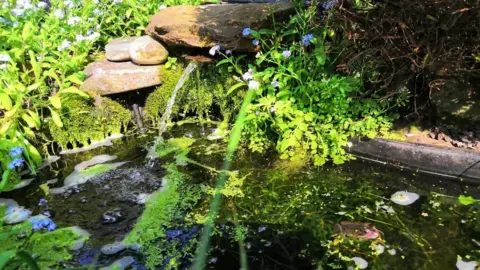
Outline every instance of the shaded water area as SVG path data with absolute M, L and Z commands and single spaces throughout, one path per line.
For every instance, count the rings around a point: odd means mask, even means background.
M 229 180 L 222 192 L 224 196 L 212 239 L 207 269 L 240 269 L 239 240 L 243 241 L 250 269 L 344 269 L 355 264 L 340 258 L 360 257 L 368 261 L 370 269 L 454 269 L 459 254 L 468 261 L 478 260 L 480 245 L 479 204 L 459 205 L 457 197 L 462 194 L 480 198 L 480 187 L 463 185 L 459 180 L 455 182 L 360 161 L 352 161 L 341 166 L 310 167 L 305 164 L 282 161 L 273 153 L 259 154 L 240 147 L 233 161 Z M 169 183 L 165 181 L 168 166 L 174 166 L 182 173 L 188 176 L 178 194 L 195 187 L 199 196 L 188 208 L 176 207 L 183 213 L 161 225 L 163 238 L 150 243 L 164 255 L 157 265 L 161 269 L 177 268 L 184 269 L 191 265 L 199 235 L 198 231 L 205 220 L 211 195 L 225 154 L 225 143 L 221 140 L 207 140 L 208 135 L 214 132 L 215 125 L 186 124 L 173 127 L 163 135 L 167 142 L 172 138 L 190 141 L 172 150 L 167 147 L 160 149 L 161 157 L 152 162 L 147 162 L 145 149 L 153 142 L 153 137 L 127 138 L 115 141 L 113 146 L 100 148 L 87 152 L 62 156 L 60 160 L 39 175 L 37 180 L 28 187 L 11 193 L 2 194 L 2 198 L 14 198 L 21 205 L 33 210 L 35 214 L 46 210 L 36 205 L 40 199 L 46 197 L 52 217 L 59 227 L 80 226 L 92 235 L 83 248 L 74 252 L 73 260 L 58 265 L 73 267 L 93 265 L 103 267 L 122 257 L 133 256 L 136 262 L 130 265 L 130 269 L 145 269 L 150 254 L 147 246 L 139 249 L 132 246 L 112 255 L 101 254 L 100 250 L 103 245 L 124 240 L 144 211 L 146 194 L 161 193 Z M 120 167 L 91 178 L 88 182 L 70 187 L 60 194 L 46 196 L 40 185 L 53 178 L 60 180 L 49 188 L 62 187 L 64 178 L 72 172 L 76 164 L 101 154 L 116 155 L 114 162 L 129 161 Z M 342 233 L 333 230 L 342 221 L 369 223 L 368 227 L 378 229 L 378 238 L 362 239 L 362 226 L 351 228 L 345 222 Z M 406 190 L 420 194 L 419 200 L 408 206 L 398 205 L 389 200 L 393 193 Z

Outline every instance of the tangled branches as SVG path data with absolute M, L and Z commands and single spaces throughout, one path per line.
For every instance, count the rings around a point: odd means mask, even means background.
M 418 97 L 422 93 L 427 94 L 434 90 L 439 90 L 446 81 L 452 81 L 465 87 L 459 90 L 480 91 L 480 0 L 386 0 L 375 3 L 369 1 L 354 0 L 341 2 L 333 15 L 335 22 L 341 29 L 348 39 L 339 67 L 351 72 L 369 65 L 374 66 L 378 73 L 373 83 L 373 89 L 385 96 L 394 95 L 399 87 L 406 86 L 414 90 L 414 97 Z

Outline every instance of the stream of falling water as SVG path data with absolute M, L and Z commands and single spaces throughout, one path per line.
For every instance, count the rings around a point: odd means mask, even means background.
M 173 106 L 175 102 L 178 90 L 182 88 L 185 82 L 188 77 L 199 65 L 195 62 L 190 62 L 187 66 L 183 72 L 174 89 L 171 96 L 168 101 L 164 112 L 160 120 L 159 129 L 159 133 L 155 143 L 153 147 L 149 151 L 147 157 L 151 158 L 155 156 L 154 155 L 157 144 L 163 140 L 162 135 L 166 130 L 167 122 L 170 118 Z

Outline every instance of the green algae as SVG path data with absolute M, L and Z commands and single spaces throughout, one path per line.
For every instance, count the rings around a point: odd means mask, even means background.
M 177 225 L 181 226 L 184 213 L 189 209 L 200 199 L 201 193 L 200 188 L 194 185 L 185 185 L 188 180 L 187 175 L 179 171 L 174 164 L 166 165 L 167 173 L 165 177 L 166 185 L 163 190 L 156 193 L 147 201 L 146 208 L 129 235 L 125 238 L 124 242 L 128 244 L 138 244 L 142 245 L 142 252 L 147 256 L 146 266 L 150 269 L 156 269 L 157 266 L 165 263 L 166 259 L 170 258 L 166 269 L 174 268 L 179 259 L 192 254 L 192 250 L 196 245 L 196 241 L 191 241 L 183 248 L 180 243 L 175 241 L 168 243 L 165 238 L 167 229 Z
M 50 121 L 48 127 L 53 141 L 57 142 L 63 149 L 67 149 L 70 144 L 74 149 L 83 146 L 87 146 L 94 142 L 103 140 L 108 136 L 121 134 L 122 129 L 126 130 L 129 123 L 132 117 L 131 112 L 118 103 L 108 98 L 99 98 L 100 102 L 95 106 L 85 99 L 76 98 L 67 100 L 62 104 L 62 116 L 63 127 L 59 127 Z
M 170 154 L 175 152 L 179 155 L 186 155 L 190 151 L 190 147 L 196 140 L 191 138 L 183 137 L 181 138 L 172 138 L 167 141 L 164 141 L 158 144 L 155 150 L 157 156 L 160 157 L 164 157 Z

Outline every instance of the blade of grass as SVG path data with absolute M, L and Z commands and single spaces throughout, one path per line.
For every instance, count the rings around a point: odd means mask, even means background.
M 238 146 L 243 128 L 248 107 L 255 95 L 255 90 L 249 90 L 245 97 L 234 125 L 232 133 L 229 139 L 229 143 L 227 147 L 227 151 L 225 159 L 223 163 L 219 178 L 217 181 L 215 194 L 211 202 L 207 220 L 203 230 L 193 269 L 198 270 L 205 267 L 206 259 L 207 258 L 210 241 L 210 234 L 212 233 L 215 219 L 217 215 L 219 206 L 221 201 L 221 195 L 220 191 L 224 186 L 228 176 L 226 172 L 230 167 L 231 161 Z

